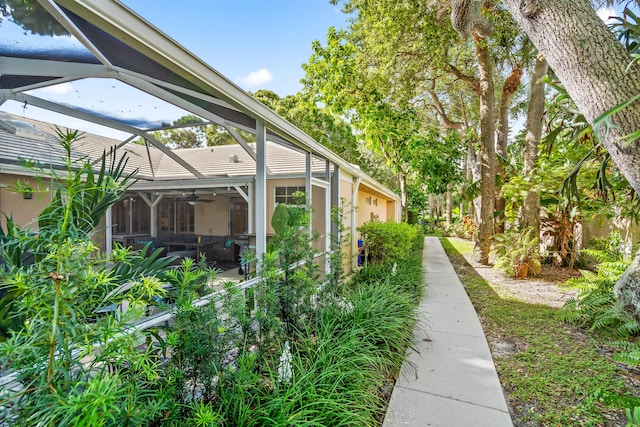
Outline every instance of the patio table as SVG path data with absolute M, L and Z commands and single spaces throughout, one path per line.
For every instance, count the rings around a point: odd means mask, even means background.
M 207 246 L 211 246 L 213 249 L 214 241 L 168 241 L 163 243 L 166 246 L 169 253 L 177 249 L 173 247 L 183 248 L 183 250 L 194 249 L 196 250 L 196 263 L 200 261 L 201 248 L 205 248 Z

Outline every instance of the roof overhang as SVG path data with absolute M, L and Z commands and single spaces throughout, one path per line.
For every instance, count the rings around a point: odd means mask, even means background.
M 131 134 L 144 137 L 192 174 L 194 178 L 208 179 L 149 135 L 155 128 L 142 127 L 84 110 L 41 99 L 25 93 L 30 90 L 86 78 L 116 79 L 154 97 L 219 125 L 255 132 L 257 121 L 264 123 L 269 140 L 292 146 L 327 160 L 354 176 L 359 176 L 367 185 L 388 196 L 398 198 L 395 194 L 378 183 L 369 176 L 320 144 L 250 95 L 120 2 L 88 0 L 37 0 L 40 4 L 68 30 L 94 57 L 81 54 L 61 57 L 42 55 L 23 57 L 0 54 L 0 103 L 10 99 L 34 105 Z M 151 188 L 154 184 L 143 183 Z

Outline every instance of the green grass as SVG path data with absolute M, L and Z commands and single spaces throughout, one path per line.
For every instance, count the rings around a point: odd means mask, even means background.
M 221 398 L 216 407 L 226 425 L 251 426 L 333 426 L 375 427 L 380 425 L 386 409 L 386 400 L 411 342 L 413 329 L 418 315 L 417 303 L 421 289 L 415 282 L 423 283 L 420 254 L 396 265 L 396 276 L 391 274 L 392 266 L 375 266 L 356 276 L 344 294 L 341 303 L 323 305 L 303 330 L 298 330 L 290 342 L 292 359 L 291 364 L 292 377 L 289 383 L 279 383 L 277 370 L 278 360 L 274 360 L 270 367 L 257 372 L 256 360 L 248 356 L 237 363 L 238 367 L 221 390 Z
M 619 423 L 607 424 L 607 419 L 621 417 L 618 421 L 625 420 L 624 408 L 629 405 L 629 399 L 622 397 L 630 392 L 614 362 L 598 349 L 603 345 L 602 338 L 594 334 L 585 335 L 560 320 L 556 309 L 543 305 L 530 304 L 516 299 L 507 299 L 499 297 L 490 285 L 467 264 L 461 253 L 470 254 L 473 249 L 472 244 L 465 241 L 442 239 L 443 246 L 454 264 L 467 266 L 459 275 L 474 305 L 488 337 L 516 343 L 518 350 L 513 356 L 494 359 L 506 395 L 515 411 L 515 425 L 526 425 L 532 421 L 543 426 L 619 425 Z

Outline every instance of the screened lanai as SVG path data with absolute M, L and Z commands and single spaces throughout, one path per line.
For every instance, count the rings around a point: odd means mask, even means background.
M 276 176 L 281 179 L 302 179 L 307 200 L 322 211 L 313 219 L 322 223 L 322 233 L 327 237 L 331 231 L 330 212 L 348 189 L 348 200 L 354 207 L 358 205 L 357 192 L 361 187 L 390 200 L 387 209 L 393 219 L 398 219 L 400 206 L 396 195 L 280 117 L 121 3 L 116 1 L 64 0 L 38 0 L 38 8 L 17 0 L 7 2 L 0 30 L 0 109 L 29 119 L 45 111 L 49 121 L 70 123 L 78 129 L 100 130 L 119 140 L 118 147 L 128 152 L 137 170 L 138 181 L 131 189 L 131 194 L 140 194 L 155 214 L 155 208 L 164 196 L 193 194 L 203 198 L 221 194 L 231 194 L 247 203 L 247 233 L 255 236 L 255 246 L 258 253 L 265 252 L 268 230 L 268 180 Z M 197 116 L 202 122 L 198 126 L 219 126 L 234 138 L 240 151 L 232 154 L 199 155 L 187 150 L 172 150 L 156 138 L 153 132 L 177 127 L 171 121 L 187 115 Z M 277 151 L 275 145 L 296 155 L 285 155 L 284 164 L 268 157 Z M 112 227 L 107 227 L 106 242 L 111 242 Z M 156 222 L 151 220 L 151 233 L 157 233 Z M 330 240 L 325 237 L 322 244 L 328 249 Z M 299 167 L 290 167 L 293 158 Z M 354 209 L 351 224 L 356 222 Z

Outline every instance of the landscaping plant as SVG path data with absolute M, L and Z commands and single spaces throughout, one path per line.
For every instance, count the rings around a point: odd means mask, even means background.
M 48 173 L 56 187 L 53 199 L 38 217 L 38 230 L 24 229 L 10 221 L 2 237 L 3 265 L 0 269 L 0 281 L 6 290 L 3 316 L 21 319 L 21 324 L 8 327 L 6 340 L 0 345 L 0 362 L 3 369 L 12 373 L 13 377 L 0 391 L 4 420 L 13 426 L 44 426 L 147 425 L 162 414 L 167 399 L 155 385 L 159 377 L 159 362 L 141 335 L 135 332 L 123 333 L 134 316 L 139 315 L 139 308 L 165 293 L 154 273 L 158 273 L 171 261 L 151 259 L 145 263 L 125 249 L 116 250 L 111 256 L 103 255 L 90 237 L 109 206 L 121 196 L 132 181 L 131 175 L 124 174 L 126 162 L 115 158 L 113 152 L 103 155 L 97 173 L 89 160 L 74 161 L 71 155 L 73 143 L 80 137 L 76 132 L 57 132 L 66 154 L 64 173 L 40 170 L 42 174 Z M 122 316 L 112 309 L 125 300 L 134 308 Z M 125 289 L 121 285 L 125 279 L 130 283 Z
M 493 250 L 496 255 L 494 266 L 502 270 L 507 274 L 517 277 L 525 277 L 530 274 L 533 275 L 539 274 L 541 270 L 540 257 L 539 238 L 534 235 L 535 231 L 531 226 L 522 230 L 511 229 L 502 234 L 497 234 L 493 236 L 494 244 Z

